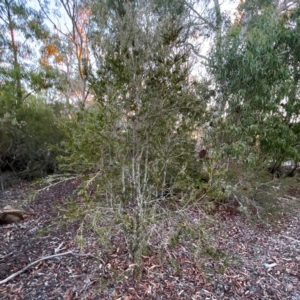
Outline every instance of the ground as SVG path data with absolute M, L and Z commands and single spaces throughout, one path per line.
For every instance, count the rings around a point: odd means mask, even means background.
M 86 246 L 79 250 L 74 241 L 78 227 L 76 222 L 65 223 L 61 208 L 79 183 L 75 180 L 56 185 L 40 193 L 32 202 L 25 201 L 28 194 L 29 183 L 21 182 L 0 194 L 0 204 L 18 205 L 38 214 L 16 224 L 9 224 L 0 226 L 0 299 L 71 299 L 121 299 L 125 300 L 136 299 L 244 299 L 281 299 L 300 300 L 300 212 L 296 210 L 280 215 L 272 225 L 258 223 L 252 224 L 243 214 L 221 209 L 218 213 L 218 220 L 211 229 L 214 233 L 212 249 L 205 255 L 200 255 L 198 262 L 181 240 L 174 246 L 167 246 L 163 249 L 153 248 L 148 255 L 142 257 L 143 267 L 138 276 L 133 271 L 135 267 L 126 249 L 124 239 L 121 234 L 110 237 L 111 250 L 105 250 L 98 238 L 91 231 L 88 236 Z M 40 261 L 6 283 L 1 283 L 7 277 L 42 257 L 67 252 L 72 253 Z M 197 220 L 199 213 L 194 209 L 188 212 L 188 217 Z M 300 201 L 297 195 L 293 200 Z M 77 256 L 81 253 L 90 256 Z

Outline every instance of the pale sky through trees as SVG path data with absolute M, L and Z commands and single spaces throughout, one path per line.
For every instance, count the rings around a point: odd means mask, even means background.
M 57 28 L 57 34 L 61 35 L 60 31 L 64 33 L 71 32 L 72 26 L 71 22 L 63 8 L 61 5 L 59 11 L 55 4 L 55 0 L 50 0 L 49 3 L 50 4 L 49 8 L 52 10 L 56 9 L 61 16 L 51 14 L 49 17 L 51 18 L 51 22 L 45 17 L 45 22 L 51 31 L 55 31 L 54 22 Z M 231 14 L 232 18 L 232 22 L 234 20 L 234 16 L 239 0 L 225 0 L 220 3 L 222 12 L 226 13 Z M 192 76 L 202 76 L 206 74 L 205 68 L 201 63 L 201 59 L 196 58 L 196 63 L 193 63 Z M 199 53 L 204 55 L 209 56 L 210 47 L 213 42 L 209 37 L 199 48 Z M 27 3 L 31 6 L 37 9 L 41 8 L 38 0 L 32 0 Z M 197 47 L 198 39 L 192 39 L 191 42 L 193 44 Z M 197 10 L 201 12 L 200 4 Z M 211 5 L 214 5 L 213 1 L 211 1 Z

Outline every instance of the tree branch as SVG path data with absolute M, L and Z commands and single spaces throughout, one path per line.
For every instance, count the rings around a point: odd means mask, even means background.
M 193 45 L 190 43 L 187 42 L 182 45 L 185 46 L 190 47 L 193 52 L 195 55 L 208 61 L 210 59 L 206 56 L 201 54 L 195 49 L 194 45 Z
M 201 20 L 207 25 L 211 28 L 216 31 L 218 28 L 211 22 L 199 14 L 190 4 L 186 3 L 186 6 L 197 15 L 197 17 Z
M 72 251 L 68 251 L 60 254 L 51 255 L 49 256 L 43 257 L 27 265 L 27 266 L 20 270 L 16 272 L 4 279 L 0 281 L 0 285 L 7 283 L 10 280 L 14 278 L 22 273 L 31 267 L 42 261 L 53 258 L 71 254 L 71 255 L 85 257 L 93 257 L 93 255 L 89 253 L 87 254 L 81 254 L 73 253 Z
M 48 13 L 47 13 L 42 5 L 40 0 L 38 0 L 39 5 L 41 9 L 45 15 L 48 20 L 49 20 L 56 30 L 68 39 L 74 44 L 75 44 L 75 41 L 69 36 L 71 35 L 66 34 L 56 26 L 56 25 L 49 16 Z
M 27 93 L 28 94 L 24 97 L 23 97 L 22 101 L 24 102 L 26 98 L 30 96 L 33 92 L 32 90 L 31 92 Z

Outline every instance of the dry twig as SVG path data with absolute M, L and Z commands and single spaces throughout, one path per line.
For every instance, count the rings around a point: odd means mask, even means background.
M 291 237 L 285 235 L 281 235 L 284 237 L 293 241 L 298 242 L 300 243 L 300 240 L 295 239 Z
M 71 254 L 71 255 L 78 256 L 82 256 L 87 257 L 92 256 L 93 258 L 93 255 L 89 253 L 87 254 L 78 254 L 71 251 L 70 251 L 62 253 L 43 257 L 27 265 L 27 266 L 20 270 L 14 273 L 8 277 L 0 281 L 0 285 L 7 283 L 10 280 L 14 278 L 22 273 L 31 267 L 44 260 L 51 259 L 53 258 Z
M 13 254 L 13 252 L 10 252 L 10 253 L 3 256 L 0 256 L 0 259 L 3 259 Z

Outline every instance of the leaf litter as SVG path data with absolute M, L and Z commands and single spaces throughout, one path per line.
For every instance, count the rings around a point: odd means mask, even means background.
M 163 247 L 152 245 L 151 251 L 141 257 L 142 263 L 137 276 L 137 267 L 128 254 L 125 238 L 120 232 L 110 238 L 111 246 L 108 251 L 91 230 L 87 234 L 85 246 L 78 249 L 78 244 L 74 242 L 79 226 L 76 222 L 62 223 L 63 215 L 57 207 L 66 203 L 68 198 L 72 196 L 79 183 L 79 180 L 71 180 L 56 185 L 39 193 L 34 201 L 24 202 L 30 186 L 23 182 L 0 194 L 0 204 L 4 205 L 17 204 L 38 214 L 18 223 L 0 226 L 0 282 L 31 264 L 27 269 L 7 282 L 0 284 L 0 299 L 85 299 L 89 300 L 106 299 L 196 299 L 210 300 L 217 299 L 237 300 L 252 299 L 273 299 L 300 300 L 300 210 L 280 215 L 275 225 L 253 224 L 241 213 L 233 213 L 229 210 L 220 211 L 217 219 L 212 228 L 212 248 L 205 249 L 198 256 L 191 250 L 193 246 L 197 249 L 197 238 L 189 245 L 180 238 L 173 246 L 166 242 Z M 186 217 L 193 222 L 199 218 L 199 211 L 192 209 L 186 213 Z M 299 202 L 300 196 L 296 194 L 292 197 Z M 159 239 L 161 232 L 159 228 L 156 235 Z M 51 259 L 40 259 L 51 256 Z

